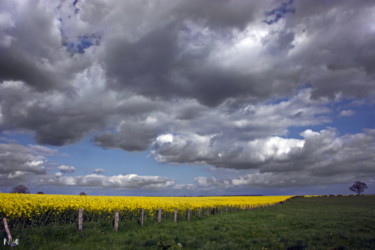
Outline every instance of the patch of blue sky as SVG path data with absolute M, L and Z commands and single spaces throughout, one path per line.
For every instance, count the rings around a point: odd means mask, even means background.
M 375 129 L 375 112 L 374 105 L 360 105 L 362 106 L 353 107 L 347 110 L 353 111 L 347 116 L 340 116 L 339 112 L 337 116 L 333 121 L 333 125 L 332 126 L 336 128 L 341 134 L 348 134 L 359 133 L 363 131 L 363 129 Z
M 192 183 L 196 176 L 209 176 L 208 166 L 198 166 L 174 164 L 166 164 L 160 163 L 149 157 L 150 152 L 146 151 L 138 152 L 128 152 L 123 150 L 103 149 L 93 144 L 89 138 L 86 138 L 78 143 L 64 146 L 59 148 L 60 154 L 48 157 L 49 159 L 58 164 L 71 165 L 77 169 L 74 175 L 85 175 L 92 174 L 94 169 L 102 168 L 106 171 L 102 174 L 106 176 L 133 174 L 145 176 L 161 176 L 175 179 L 177 183 L 182 184 Z
M 67 49 L 68 52 L 73 54 L 77 53 L 81 54 L 85 53 L 85 50 L 93 46 L 95 46 L 99 45 L 101 38 L 102 37 L 96 34 L 92 34 L 90 35 L 86 35 L 80 36 L 75 40 L 77 41 L 65 41 L 63 44 Z
M 25 146 L 29 145 L 33 145 L 37 144 L 34 139 L 34 137 L 32 133 L 25 133 L 13 132 L 9 132 L 7 133 L 3 133 L 2 132 L 1 137 L 8 139 L 9 139 L 10 142 L 14 141 L 14 143 L 20 144 Z
M 294 0 L 290 0 L 286 2 L 281 4 L 279 7 L 265 13 L 266 19 L 263 21 L 266 23 L 269 25 L 270 25 L 277 22 L 282 18 L 286 16 L 286 14 L 291 13 L 295 13 L 295 9 L 292 7 L 293 1 Z
M 301 139 L 300 133 L 308 129 L 315 131 L 319 131 L 326 128 L 331 127 L 336 129 L 339 135 L 362 133 L 364 129 L 375 129 L 375 112 L 374 105 L 367 104 L 358 106 L 354 106 L 350 103 L 354 103 L 350 100 L 346 100 L 339 103 L 332 104 L 331 109 L 335 111 L 330 115 L 331 122 L 312 126 L 290 127 L 288 129 L 288 133 L 287 137 Z M 348 115 L 340 115 L 342 111 L 346 111 L 344 110 L 349 110 Z
M 108 176 L 134 174 L 145 176 L 158 176 L 167 177 L 175 180 L 179 184 L 190 184 L 194 182 L 194 178 L 198 176 L 211 176 L 210 166 L 185 164 L 170 164 L 157 162 L 151 157 L 149 151 L 135 152 L 129 152 L 122 150 L 104 149 L 93 144 L 90 138 L 88 137 L 75 144 L 67 145 L 58 147 L 45 145 L 45 147 L 58 150 L 55 155 L 48 155 L 44 156 L 55 166 L 55 169 L 51 169 L 51 175 L 58 171 L 57 166 L 62 165 L 70 165 L 75 167 L 76 171 L 68 175 L 72 176 L 93 174 L 94 169 L 102 168 L 106 171 L 102 175 Z M 32 133 L 15 133 L 2 134 L 2 137 L 14 142 L 25 146 L 37 144 Z M 1 143 L 10 143 L 6 141 Z

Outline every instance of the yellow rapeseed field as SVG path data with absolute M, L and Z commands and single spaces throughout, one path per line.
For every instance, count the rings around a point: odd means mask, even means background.
M 0 217 L 4 216 L 10 219 L 37 219 L 47 214 L 51 215 L 68 214 L 69 211 L 77 211 L 80 207 L 87 213 L 99 215 L 107 215 L 112 214 L 116 210 L 122 211 L 135 216 L 139 214 L 140 209 L 145 209 L 151 216 L 157 209 L 161 208 L 166 212 L 173 212 L 176 207 L 180 211 L 186 211 L 188 208 L 194 210 L 198 208 L 217 207 L 228 207 L 246 208 L 272 205 L 291 198 L 293 196 L 241 196 L 197 197 L 145 197 L 101 196 L 65 195 L 27 194 L 14 194 L 0 193 Z

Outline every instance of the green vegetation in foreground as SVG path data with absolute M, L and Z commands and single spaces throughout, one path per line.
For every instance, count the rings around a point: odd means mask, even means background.
M 160 224 L 148 221 L 143 229 L 135 222 L 120 222 L 119 232 L 114 232 L 111 226 L 111 221 L 85 223 L 83 232 L 77 232 L 75 225 L 50 225 L 43 227 L 22 229 L 12 229 L 13 236 L 20 238 L 20 245 L 18 249 L 123 249 L 169 249 L 177 249 L 181 246 L 185 249 L 375 249 L 375 196 L 349 196 L 344 197 L 328 197 L 298 198 L 278 206 L 218 215 L 195 219 L 189 222 L 185 221 L 174 223 L 169 219 L 164 221 Z

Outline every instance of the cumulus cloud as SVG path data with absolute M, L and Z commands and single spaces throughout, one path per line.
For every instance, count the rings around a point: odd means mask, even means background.
M 198 177 L 194 180 L 200 186 L 212 188 L 225 185 L 228 187 L 249 186 L 258 187 L 284 187 L 317 185 L 346 183 L 361 179 L 370 179 L 375 173 L 373 149 L 375 145 L 375 130 L 367 130 L 363 133 L 339 136 L 334 129 L 317 131 L 307 130 L 301 133 L 302 139 L 291 142 L 279 140 L 282 138 L 269 138 L 259 142 L 257 147 L 243 148 L 243 155 L 238 154 L 236 158 L 228 160 L 227 167 L 237 167 L 236 163 L 243 161 L 241 157 L 247 156 L 248 165 L 240 165 L 241 167 L 256 170 L 255 172 L 228 179 L 223 178 L 219 179 L 210 177 Z M 205 163 L 210 164 L 214 164 L 214 160 L 210 159 Z M 248 145 L 255 145 L 253 141 Z M 290 143 L 288 146 L 284 143 Z
M 216 141 L 214 136 L 200 136 L 196 135 L 182 136 L 175 136 L 173 141 L 159 145 L 159 150 L 155 152 L 155 160 L 179 163 L 202 163 L 220 167 L 244 169 L 259 169 L 264 172 L 275 171 L 285 171 L 310 167 L 316 175 L 318 174 L 321 166 L 322 175 L 340 173 L 343 166 L 340 164 L 344 162 L 348 169 L 352 169 L 347 166 L 357 162 L 361 165 L 365 164 L 368 168 L 371 164 L 373 150 L 371 141 L 374 135 L 374 130 L 367 130 L 363 133 L 359 134 L 339 136 L 335 130 L 331 128 L 326 130 L 322 130 L 317 132 L 308 129 L 301 133 L 302 139 L 287 139 L 280 137 L 270 137 L 241 142 L 236 140 L 233 143 Z M 331 171 L 324 172 L 327 170 L 327 165 Z M 333 166 L 337 166 L 337 171 L 334 170 Z
M 46 174 L 49 164 L 45 156 L 42 155 L 35 151 L 33 147 L 26 147 L 18 144 L 12 143 L 0 143 L 0 182 L 2 186 L 7 186 L 11 184 L 32 179 L 32 177 Z M 43 149 L 46 151 L 46 148 Z
M 338 116 L 341 117 L 348 117 L 354 115 L 355 112 L 352 110 L 342 110 L 339 114 Z
M 61 165 L 57 167 L 60 171 L 62 173 L 74 173 L 76 170 L 77 169 L 73 166 L 67 165 Z
M 106 176 L 98 174 L 92 174 L 84 176 L 68 176 L 56 175 L 53 177 L 49 176 L 49 177 L 40 178 L 38 184 L 42 185 L 61 186 L 70 186 L 91 187 L 114 188 L 137 189 L 147 189 L 154 190 L 161 189 L 165 188 L 174 184 L 173 180 L 169 178 L 157 176 L 139 176 L 135 174 L 121 175 L 110 176 Z
M 195 134 L 201 137 L 213 137 L 217 141 L 233 140 L 244 141 L 269 135 L 287 135 L 289 126 L 307 126 L 327 123 L 331 120 L 328 115 L 331 111 L 324 105 L 328 102 L 325 99 L 317 101 L 311 100 L 311 89 L 303 89 L 287 100 L 268 103 L 249 104 L 235 105 L 230 104 L 221 106 L 214 109 L 204 106 L 193 100 L 176 101 L 174 106 L 163 105 L 166 107 L 161 111 L 157 112 L 148 112 L 138 117 L 129 117 L 125 120 L 120 120 L 114 130 L 97 135 L 93 141 L 98 145 L 105 148 L 119 148 L 130 151 L 145 150 L 149 148 L 158 147 L 165 140 L 173 140 L 173 134 L 189 136 Z
M 271 160 L 282 160 L 286 159 L 292 154 L 300 149 L 304 147 L 304 141 L 297 139 L 286 139 L 279 137 L 271 137 L 252 140 L 247 142 L 234 140 L 232 141 L 217 139 L 215 135 L 201 136 L 194 134 L 182 135 L 174 136 L 173 143 L 168 143 L 158 144 L 158 150 L 153 152 L 155 160 L 163 162 L 205 164 L 212 165 L 218 167 L 245 169 L 257 168 L 262 164 Z
M 96 168 L 98 169 L 94 169 L 93 172 L 93 173 L 98 174 L 104 173 L 105 171 L 105 170 L 101 168 Z

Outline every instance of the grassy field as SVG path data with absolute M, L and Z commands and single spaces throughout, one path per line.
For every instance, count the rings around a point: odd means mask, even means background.
M 13 239 L 17 237 L 21 240 L 18 249 L 126 249 L 181 249 L 320 249 L 375 249 L 375 196 L 346 196 L 344 197 L 329 197 L 297 198 L 277 206 L 237 212 L 193 219 L 189 222 L 182 220 L 176 223 L 164 220 L 161 224 L 151 221 L 147 221 L 144 227 L 140 227 L 136 221 L 126 222 L 120 221 L 119 232 L 114 232 L 111 220 L 96 222 L 84 223 L 84 228 L 82 232 L 78 232 L 75 225 L 53 225 L 23 229 L 12 228 Z

